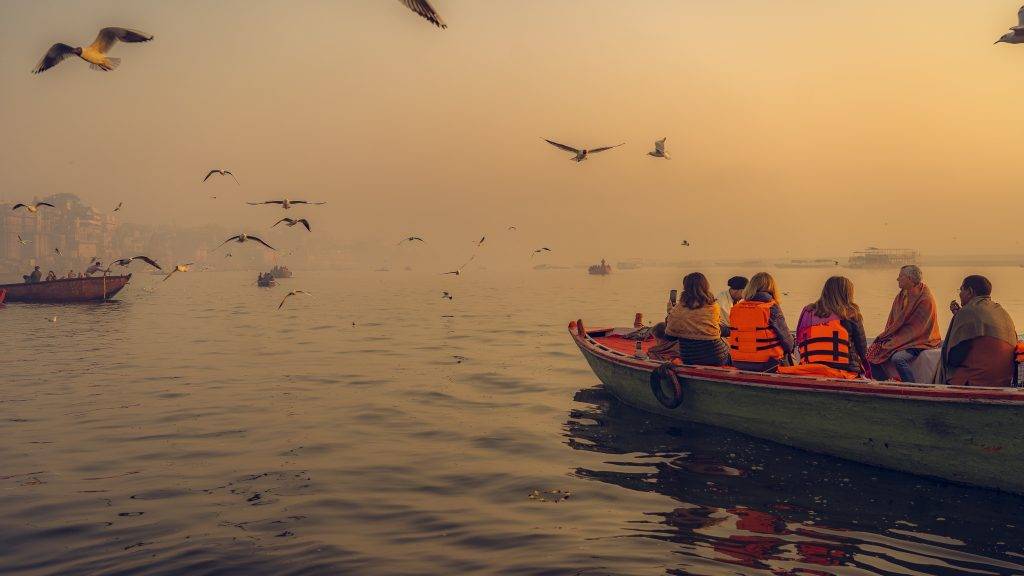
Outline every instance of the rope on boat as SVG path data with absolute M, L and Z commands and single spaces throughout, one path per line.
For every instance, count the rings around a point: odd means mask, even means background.
M 683 393 L 681 384 L 677 375 L 674 369 L 674 364 L 670 362 L 665 362 L 653 371 L 650 376 L 650 387 L 653 394 L 660 404 L 667 409 L 674 409 L 680 406 L 683 401 Z M 668 397 L 662 385 L 663 379 L 667 379 L 671 383 L 674 394 L 673 398 Z

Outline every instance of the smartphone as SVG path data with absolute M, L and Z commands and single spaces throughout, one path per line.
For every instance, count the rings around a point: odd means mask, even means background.
M 677 303 L 677 291 L 676 289 L 672 289 L 669 296 L 670 302 L 673 306 Z

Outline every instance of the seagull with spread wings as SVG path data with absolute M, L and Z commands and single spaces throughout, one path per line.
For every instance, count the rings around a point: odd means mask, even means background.
M 477 247 L 482 246 L 486 239 L 486 236 L 482 236 L 480 240 L 476 242 Z
M 450 292 L 446 291 L 443 291 L 442 295 L 442 299 L 444 299 L 453 300 L 453 296 Z
M 232 177 L 235 181 L 236 185 L 240 185 L 237 179 L 234 174 L 230 171 L 225 169 L 211 169 L 204 178 L 202 182 L 206 182 L 212 175 L 217 174 L 222 176 L 227 175 Z
M 410 242 L 417 241 L 425 244 L 425 240 L 420 237 L 416 236 L 411 236 L 400 240 L 399 245 L 403 243 L 404 242 Z
M 260 202 L 246 202 L 250 205 L 259 205 L 280 204 L 284 210 L 290 209 L 295 204 L 301 204 L 322 205 L 327 203 L 325 202 L 313 202 L 302 200 L 290 200 L 286 198 L 281 200 L 271 200 Z
M 271 246 L 261 239 L 255 236 L 245 234 L 244 232 L 239 234 L 231 237 L 226 240 L 214 250 L 218 249 L 231 241 L 235 241 L 239 243 L 243 243 L 250 240 L 255 241 L 263 245 L 272 250 L 277 250 Z
M 550 252 L 551 250 L 550 248 L 546 247 L 541 247 L 541 248 L 534 250 L 532 254 L 531 253 L 531 258 L 535 255 L 542 252 Z
M 186 263 L 184 264 L 177 264 L 173 270 L 165 276 L 164 281 L 168 279 L 176 272 L 188 272 L 193 263 Z
M 78 57 L 90 63 L 90 69 L 102 71 L 108 71 L 113 70 L 119 66 L 121 59 L 107 56 L 107 52 L 119 41 L 131 43 L 146 42 L 152 40 L 153 36 L 134 30 L 118 27 L 107 27 L 100 30 L 96 38 L 92 44 L 84 48 L 80 47 L 72 47 L 66 44 L 54 43 L 33 70 L 33 74 L 38 74 L 57 65 L 65 59 L 73 55 Z
M 460 276 L 464 268 L 471 262 L 472 262 L 476 255 L 473 255 L 461 266 L 457 269 L 453 271 L 442 273 L 444 275 L 449 275 Z
M 1001 36 L 994 44 L 1002 43 L 1017 44 L 1024 43 L 1024 5 L 1018 11 L 1018 25 L 1010 28 L 1010 31 Z
M 278 310 L 280 310 L 283 306 L 289 297 L 294 296 L 300 294 L 313 296 L 311 293 L 303 290 L 295 290 L 286 294 L 279 305 Z
M 111 266 L 116 265 L 123 267 L 127 266 L 133 261 L 140 260 L 152 266 L 158 270 L 163 270 L 156 261 L 146 256 L 141 255 L 128 258 L 124 258 L 116 260 L 111 263 Z
M 56 207 L 50 203 L 44 202 L 38 202 L 33 205 L 29 204 L 19 203 L 12 207 L 12 211 L 20 208 L 24 208 L 31 213 L 37 213 L 40 206 Z
M 279 223 L 286 222 L 287 226 L 292 227 L 300 223 L 304 225 L 307 229 L 307 231 L 312 231 L 309 222 L 305 218 L 295 219 L 285 217 L 281 219 L 275 223 L 272 227 L 276 227 Z
M 55 247 L 54 250 L 54 251 L 58 257 L 62 256 L 60 249 Z
M 422 17 L 436 26 L 443 29 L 447 28 L 447 25 L 428 0 L 398 0 L 404 5 Z
M 650 156 L 659 158 L 670 159 L 670 156 L 666 153 L 665 148 L 667 137 L 655 141 L 655 149 L 647 153 Z
M 119 202 L 117 206 L 114 208 L 113 212 L 115 212 L 120 211 L 123 205 L 123 202 Z
M 572 159 L 578 163 L 583 161 L 591 154 L 600 152 L 621 146 L 625 143 L 591 149 L 579 149 L 546 139 L 542 139 L 544 140 L 553 146 L 562 150 L 576 154 Z
M 26 240 L 24 240 L 18 233 L 17 237 L 19 244 L 20 244 L 24 246 L 31 242 Z

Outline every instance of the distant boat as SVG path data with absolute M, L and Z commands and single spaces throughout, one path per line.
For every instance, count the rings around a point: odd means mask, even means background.
M 787 262 L 781 262 L 776 265 L 780 268 L 830 268 L 838 265 L 838 261 L 831 259 L 794 259 Z
M 270 271 L 270 274 L 275 278 L 291 278 L 293 275 L 292 271 L 286 266 L 275 265 Z
M 852 256 L 848 259 L 848 266 L 852 268 L 891 268 L 917 264 L 918 254 L 915 250 L 901 249 L 882 249 L 874 247 L 870 247 L 865 250 L 854 252 Z
M 643 267 L 643 262 L 639 259 L 634 259 L 626 261 L 620 261 L 616 263 L 616 267 L 620 270 L 628 270 L 639 269 Z
M 272 273 L 269 273 L 265 275 L 260 275 L 257 280 L 257 287 L 272 287 L 278 285 Z
M 77 302 L 102 301 L 109 300 L 123 288 L 131 278 L 131 274 L 125 275 L 62 279 L 32 283 L 21 283 L 0 285 L 0 291 L 6 292 L 6 302 L 68 303 Z
M 588 273 L 592 275 L 606 275 L 611 274 L 612 268 L 603 258 L 600 264 L 596 264 L 588 267 Z

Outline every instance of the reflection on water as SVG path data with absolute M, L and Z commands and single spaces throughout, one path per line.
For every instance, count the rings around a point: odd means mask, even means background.
M 910 476 L 793 449 L 711 427 L 671 420 L 625 407 L 599 387 L 581 390 L 575 398 L 587 407 L 573 410 L 567 423 L 568 442 L 574 449 L 607 454 L 600 468 L 577 468 L 576 475 L 642 492 L 655 492 L 673 498 L 674 507 L 641 512 L 626 531 L 628 536 L 675 543 L 678 567 L 667 570 L 673 574 L 722 574 L 727 573 L 784 575 L 867 574 L 1024 574 L 1024 498 Z

